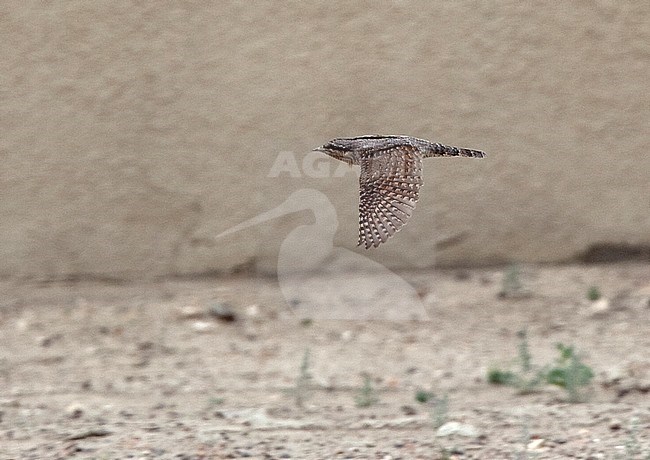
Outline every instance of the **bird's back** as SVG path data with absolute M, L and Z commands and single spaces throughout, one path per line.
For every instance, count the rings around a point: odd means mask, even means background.
M 420 154 L 423 158 L 434 157 L 448 157 L 456 156 L 478 158 L 483 158 L 485 155 L 482 151 L 460 148 L 432 142 L 414 137 L 401 135 L 366 135 L 362 136 L 345 138 L 337 138 L 332 140 L 323 147 L 325 149 L 346 152 L 353 154 L 357 164 L 359 160 L 385 154 L 392 149 L 401 147 L 407 149 L 412 150 Z

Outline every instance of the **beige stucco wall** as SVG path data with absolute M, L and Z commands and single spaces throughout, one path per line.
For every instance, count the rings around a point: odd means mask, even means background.
M 58 2 L 4 2 L 0 15 L 0 270 L 2 276 L 65 277 L 79 275 L 122 277 L 222 271 L 247 263 L 272 272 L 282 241 L 297 226 L 315 222 L 309 211 L 288 215 L 216 240 L 213 236 L 282 202 L 295 190 L 314 187 L 326 195 L 339 216 L 335 244 L 355 248 L 357 192 L 354 175 L 313 178 L 334 162 L 316 163 L 317 172 L 302 169 L 305 153 L 334 136 L 395 132 L 488 151 L 487 160 L 432 159 L 425 162 L 425 181 L 417 211 L 406 229 L 371 256 L 393 267 L 483 263 L 506 260 L 537 261 L 565 260 L 600 242 L 650 243 L 650 8 L 645 1 L 495 2 L 457 1 L 207 2 L 73 1 Z M 270 174 L 280 152 L 292 152 L 300 174 Z

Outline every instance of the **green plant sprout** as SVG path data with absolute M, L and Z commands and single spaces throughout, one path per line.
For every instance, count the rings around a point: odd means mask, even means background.
M 488 382 L 493 384 L 510 386 L 516 388 L 521 395 L 537 391 L 542 384 L 555 385 L 566 390 L 568 397 L 568 401 L 573 403 L 580 402 L 585 399 L 582 389 L 590 384 L 594 376 L 594 372 L 590 367 L 583 363 L 575 351 L 573 346 L 567 346 L 560 343 L 556 345 L 559 355 L 554 364 L 545 366 L 541 368 L 535 368 L 532 363 L 532 358 L 529 349 L 526 331 L 520 331 L 518 334 L 520 338 L 517 360 L 520 368 L 518 372 L 496 368 L 489 369 L 487 377 Z
M 432 392 L 423 390 L 417 390 L 415 396 L 415 400 L 418 402 L 423 404 L 428 402 L 428 401 L 434 397 L 434 395 Z
M 518 299 L 530 297 L 532 293 L 526 288 L 521 280 L 521 272 L 519 266 L 515 264 L 511 264 L 504 272 L 501 285 L 501 288 L 498 294 L 498 297 L 503 298 L 507 298 Z
M 446 393 L 443 397 L 439 398 L 434 398 L 432 407 L 431 416 L 432 421 L 434 429 L 438 429 L 447 422 L 448 415 L 449 405 L 448 395 Z
M 488 381 L 493 384 L 498 384 L 510 386 L 517 388 L 520 394 L 528 394 L 536 391 L 545 379 L 542 371 L 533 369 L 532 358 L 529 349 L 527 334 L 527 330 L 522 330 L 517 333 L 520 340 L 518 347 L 518 355 L 516 360 L 519 365 L 519 372 L 509 371 L 493 368 L 488 371 Z
M 589 385 L 594 376 L 593 370 L 589 366 L 585 365 L 575 353 L 573 346 L 568 346 L 558 343 L 556 346 L 560 354 L 555 365 L 546 372 L 546 382 L 561 387 L 567 391 L 569 402 L 579 402 L 584 399 L 580 389 Z
M 365 374 L 364 377 L 364 383 L 358 393 L 355 397 L 355 402 L 357 407 L 362 408 L 370 407 L 378 402 L 379 400 L 374 389 L 372 385 L 371 379 L 369 375 Z
M 294 391 L 295 402 L 297 407 L 302 408 L 305 402 L 308 397 L 308 393 L 311 386 L 312 376 L 310 369 L 310 350 L 308 347 L 304 352 L 300 367 L 298 376 L 296 380 Z
M 587 299 L 593 302 L 599 300 L 602 296 L 601 292 L 597 286 L 590 286 L 587 292 Z

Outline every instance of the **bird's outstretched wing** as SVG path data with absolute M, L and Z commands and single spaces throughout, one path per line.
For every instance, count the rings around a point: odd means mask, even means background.
M 359 240 L 358 245 L 364 245 L 366 249 L 376 247 L 385 242 L 404 226 L 412 214 L 419 196 L 419 189 L 423 182 L 422 178 L 421 159 L 420 153 L 413 147 L 409 145 L 401 145 L 374 152 L 361 158 L 359 217 Z

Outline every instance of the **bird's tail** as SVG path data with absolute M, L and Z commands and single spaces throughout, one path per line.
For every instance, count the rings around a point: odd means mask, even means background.
M 444 157 L 455 156 L 475 158 L 483 158 L 487 155 L 482 151 L 462 148 L 451 146 L 444 145 L 439 143 L 432 143 L 428 151 L 424 155 L 425 158 L 430 157 Z

